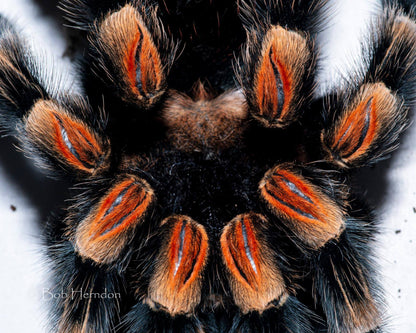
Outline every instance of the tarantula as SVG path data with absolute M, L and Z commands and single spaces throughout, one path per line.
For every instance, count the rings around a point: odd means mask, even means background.
M 386 157 L 397 147 L 399 136 L 407 126 L 407 111 L 414 105 L 416 81 L 416 22 L 411 2 L 385 2 L 383 12 L 375 17 L 356 70 L 335 89 L 320 96 L 315 89 L 319 54 L 315 40 L 328 15 L 329 4 L 327 0 L 159 1 L 64 0 L 61 5 L 70 24 L 81 31 L 78 42 L 87 44 L 77 67 L 84 88 L 81 96 L 66 92 L 48 80 L 9 20 L 0 17 L 0 95 L 1 125 L 18 139 L 21 149 L 52 177 L 67 177 L 73 182 L 72 198 L 67 208 L 49 218 L 44 228 L 44 242 L 53 277 L 52 291 L 66 296 L 52 299 L 50 321 L 53 332 L 381 332 L 385 321 L 372 249 L 378 226 L 366 204 L 350 189 L 350 175 Z M 109 293 L 117 297 L 97 297 Z

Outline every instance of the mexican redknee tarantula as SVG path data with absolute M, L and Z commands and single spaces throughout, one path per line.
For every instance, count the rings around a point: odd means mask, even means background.
M 67 209 L 50 217 L 44 231 L 45 248 L 52 267 L 53 292 L 71 295 L 52 299 L 50 322 L 54 332 L 381 332 L 385 324 L 382 293 L 378 285 L 372 250 L 378 226 L 367 206 L 350 188 L 350 175 L 359 168 L 369 166 L 388 156 L 397 147 L 399 137 L 407 124 L 407 111 L 414 106 L 416 81 L 416 26 L 411 2 L 385 2 L 383 11 L 374 19 L 357 69 L 336 88 L 320 97 L 315 88 L 319 55 L 315 39 L 329 13 L 327 0 L 159 1 L 66 0 L 60 3 L 68 21 L 81 31 L 80 38 L 87 46 L 77 66 L 83 86 L 83 96 L 75 96 L 50 83 L 12 25 L 3 16 L 0 20 L 0 104 L 2 125 L 19 140 L 22 150 L 53 177 L 67 177 L 73 181 L 73 197 Z M 110 292 L 119 297 L 91 297 Z

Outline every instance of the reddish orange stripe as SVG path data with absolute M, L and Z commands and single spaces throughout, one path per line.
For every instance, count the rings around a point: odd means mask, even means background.
M 346 159 L 353 159 L 365 152 L 373 141 L 376 134 L 377 121 L 377 117 L 374 97 L 370 97 L 364 102 L 360 103 L 358 107 L 345 117 L 335 135 L 332 147 L 333 150 L 339 152 L 340 156 Z
M 91 223 L 89 234 L 90 237 L 95 240 L 103 240 L 113 237 L 129 227 L 143 216 L 153 197 L 147 192 L 145 185 L 130 179 L 120 183 L 111 190 L 102 201 L 99 207 L 96 215 Z M 119 203 L 114 204 L 118 198 Z
M 192 285 L 196 278 L 200 275 L 207 253 L 208 246 L 207 235 L 202 227 L 184 219 L 185 218 L 176 218 L 174 226 L 170 237 L 168 253 L 169 263 L 169 281 L 168 285 L 173 289 L 178 285 L 178 291 L 185 289 Z
M 224 230 L 220 240 L 223 256 L 228 267 L 236 279 L 241 283 L 253 289 L 257 289 L 261 278 L 261 270 L 259 258 L 258 242 L 252 227 L 252 221 L 248 216 L 244 216 L 243 218 L 230 223 Z
M 137 48 L 142 38 L 142 36 L 139 31 L 138 29 L 134 39 L 129 46 L 126 53 L 125 60 L 124 60 L 132 90 L 138 93 L 137 84 L 137 69 L 136 58 Z
M 70 117 L 64 114 L 58 114 L 52 111 L 48 111 L 54 128 L 56 146 L 61 155 L 67 160 L 69 164 L 79 169 L 86 171 L 91 172 L 96 165 L 103 153 L 102 148 L 87 127 L 79 121 L 71 119 Z M 65 141 L 62 134 L 62 129 L 66 132 L 69 142 L 76 153 L 76 154 L 73 153 L 68 145 Z
M 270 175 L 265 177 L 265 182 L 262 188 L 262 193 L 265 199 L 277 210 L 284 213 L 289 217 L 294 220 L 312 224 L 324 223 L 329 213 L 325 207 L 325 205 L 321 200 L 318 193 L 315 192 L 314 189 L 299 177 L 292 173 L 286 170 L 276 168 Z M 292 189 L 288 184 L 288 182 L 292 183 Z
M 276 120 L 275 118 L 282 120 L 289 111 L 289 106 L 292 95 L 292 79 L 283 63 L 279 59 L 273 45 L 271 45 L 263 58 L 263 64 L 260 69 L 258 75 L 257 93 L 260 109 L 260 115 L 268 117 L 272 120 Z M 273 62 L 277 66 L 278 74 L 282 83 L 282 91 L 280 92 L 277 84 L 279 79 L 275 74 L 273 68 Z M 281 98 L 284 102 L 280 110 L 279 107 L 279 95 L 282 95 Z

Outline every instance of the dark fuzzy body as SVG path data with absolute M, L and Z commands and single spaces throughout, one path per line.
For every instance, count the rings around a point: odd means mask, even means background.
M 317 98 L 315 88 L 319 54 L 315 39 L 329 12 L 329 2 L 316 0 L 277 1 L 111 1 L 79 0 L 60 3 L 70 23 L 81 30 L 78 68 L 85 93 L 76 97 L 49 84 L 9 21 L 0 17 L 0 105 L 2 125 L 20 140 L 23 150 L 54 177 L 65 175 L 73 181 L 72 198 L 67 208 L 47 222 L 44 239 L 53 282 L 52 292 L 75 296 L 52 299 L 50 324 L 53 332 L 114 332 L 245 332 L 380 332 L 384 324 L 383 302 L 372 251 L 378 225 L 365 203 L 350 192 L 350 175 L 359 168 L 378 162 L 397 147 L 398 139 L 407 124 L 406 115 L 415 102 L 416 53 L 413 14 L 409 4 L 385 4 L 384 12 L 376 18 L 358 69 L 338 89 Z M 111 298 L 82 297 L 80 292 L 117 295 Z

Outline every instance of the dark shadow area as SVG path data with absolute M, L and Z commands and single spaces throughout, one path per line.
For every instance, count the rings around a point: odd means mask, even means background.
M 393 161 L 395 157 L 394 155 L 400 155 L 398 154 L 394 154 L 391 158 L 383 161 L 372 167 L 364 168 L 356 173 L 352 178 L 352 185 L 354 192 L 367 199 L 370 204 L 375 208 L 379 208 L 383 207 L 385 200 L 388 195 L 388 191 L 389 183 L 387 179 L 387 175 Z
M 49 214 L 53 211 L 62 206 L 69 195 L 68 190 L 69 184 L 62 181 L 53 180 L 48 178 L 32 165 L 32 161 L 16 150 L 14 146 L 16 142 L 10 137 L 2 137 L 0 140 L 0 164 L 5 173 L 6 177 L 18 188 L 18 192 L 28 200 L 33 207 L 38 210 L 39 218 L 39 227 L 41 227 Z M 11 201 L 10 205 L 14 204 Z

